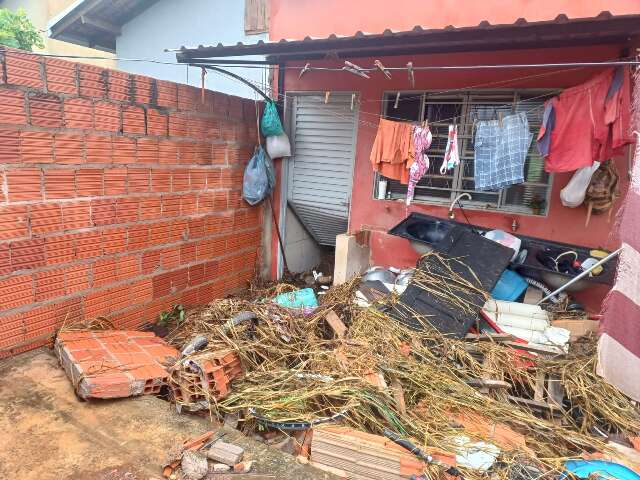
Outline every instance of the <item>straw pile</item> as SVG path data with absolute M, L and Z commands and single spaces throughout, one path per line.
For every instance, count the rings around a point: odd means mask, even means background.
M 313 422 L 342 414 L 343 421 L 360 430 L 379 434 L 386 427 L 417 441 L 422 446 L 454 451 L 456 437 L 463 433 L 474 440 L 483 440 L 482 434 L 463 432 L 453 419 L 460 414 L 476 416 L 499 425 L 505 425 L 526 437 L 526 448 L 501 447 L 500 464 L 507 466 L 498 475 L 507 475 L 510 467 L 533 462 L 542 472 L 559 472 L 565 459 L 596 450 L 606 450 L 601 432 L 614 432 L 635 435 L 640 431 L 640 414 L 628 398 L 595 374 L 595 351 L 592 343 L 578 356 L 574 355 L 558 360 L 547 360 L 525 354 L 493 342 L 471 342 L 446 338 L 430 327 L 420 331 L 411 330 L 382 312 L 390 305 L 378 304 L 368 308 L 355 307 L 353 300 L 357 285 L 355 281 L 330 289 L 313 315 L 304 317 L 268 301 L 275 295 L 294 288 L 286 285 L 251 292 L 250 298 L 218 300 L 203 308 L 189 313 L 180 327 L 170 334 L 169 341 L 179 348 L 197 334 L 209 337 L 208 352 L 227 348 L 239 354 L 245 373 L 244 378 L 233 382 L 229 397 L 209 403 L 212 416 L 221 418 L 224 413 L 238 412 L 245 416 L 247 429 L 255 426 L 255 416 L 277 422 Z M 527 408 L 507 401 L 507 392 L 483 394 L 466 383 L 471 379 L 490 378 L 509 380 L 521 394 L 533 391 L 536 370 L 559 376 L 564 386 L 567 406 L 556 420 L 540 418 Z M 350 329 L 345 339 L 335 339 L 323 318 L 332 309 Z M 252 311 L 258 319 L 225 329 L 226 322 L 240 311 Z M 402 386 L 406 408 L 400 405 L 390 385 Z M 370 381 L 371 375 L 385 378 L 382 387 Z M 465 471 L 465 478 L 479 478 L 479 472 Z M 449 286 L 461 281 L 452 271 Z M 393 303 L 392 297 L 384 302 Z

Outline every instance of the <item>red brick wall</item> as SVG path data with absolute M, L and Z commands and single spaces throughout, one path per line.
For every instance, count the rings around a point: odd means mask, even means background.
M 205 303 L 245 284 L 253 276 L 261 239 L 261 211 L 249 207 L 240 198 L 243 169 L 251 155 L 256 136 L 255 102 L 206 90 L 203 104 L 200 89 L 12 50 L 2 50 L 0 61 L 0 358 L 45 344 L 61 323 L 104 316 L 120 327 L 132 328 L 157 318 L 158 313 L 176 303 L 191 305 Z

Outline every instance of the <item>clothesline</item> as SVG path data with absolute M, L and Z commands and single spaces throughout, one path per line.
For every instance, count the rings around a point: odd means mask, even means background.
M 515 77 L 506 79 L 469 85 L 456 88 L 427 93 L 435 96 L 478 88 L 489 87 L 525 80 L 563 73 L 574 70 L 574 68 L 567 68 L 567 69 Z M 376 122 L 357 119 L 359 125 L 373 130 L 377 130 L 380 118 L 406 121 L 405 119 L 368 112 L 360 110 L 358 115 L 367 115 L 371 117 L 375 117 Z M 518 103 L 524 103 L 529 102 L 552 94 L 548 92 L 540 95 L 519 101 Z M 359 100 L 359 104 L 374 102 L 389 102 L 389 98 L 380 100 L 372 99 Z M 327 113 L 341 119 L 347 119 L 348 117 L 339 113 L 328 110 Z M 453 121 L 457 116 L 438 120 L 434 123 L 445 123 Z M 496 110 L 500 108 L 504 108 L 513 106 L 513 102 L 506 104 L 493 106 Z M 542 104 L 523 112 L 526 114 L 542 108 Z M 410 97 L 403 97 L 403 100 L 420 99 L 423 94 Z M 277 93 L 276 98 L 285 100 L 287 94 Z M 247 81 L 265 88 L 265 84 L 247 79 Z M 605 62 L 611 64 L 614 60 Z M 600 61 L 599 65 L 606 63 Z M 584 67 L 574 67 L 577 68 L 586 68 Z M 635 63 L 640 64 L 640 62 Z
M 525 68 L 545 68 L 568 67 L 582 68 L 583 67 L 604 67 L 634 65 L 640 65 L 640 60 L 625 60 L 620 60 L 597 62 L 569 62 L 547 63 L 517 64 L 469 65 L 442 65 L 414 66 L 410 61 L 407 66 L 399 67 L 387 67 L 376 61 L 381 66 L 367 67 L 361 67 L 350 62 L 345 62 L 345 67 L 314 67 L 307 63 L 304 67 L 300 69 L 301 75 L 309 71 L 333 71 L 338 72 L 345 71 L 353 73 L 357 72 L 368 73 L 380 71 L 415 71 L 460 70 L 512 69 Z
M 359 115 L 368 115 L 379 120 L 381 118 L 399 121 L 412 122 L 401 118 L 367 112 L 360 110 Z M 465 90 L 487 86 L 487 84 L 479 84 L 477 85 L 471 85 L 454 89 L 435 92 L 430 93 L 433 95 L 441 95 L 456 91 Z M 523 100 L 519 100 L 517 104 L 527 103 L 551 95 L 549 92 Z M 377 130 L 378 124 L 371 121 L 363 120 L 358 120 L 358 123 L 362 126 Z M 451 123 L 455 119 L 461 117 L 461 114 L 450 118 L 440 119 L 429 123 Z M 506 104 L 500 104 L 491 106 L 491 108 L 499 109 L 513 106 L 513 102 Z M 337 112 L 328 111 L 329 114 L 341 119 L 347 119 L 348 117 Z M 539 105 L 528 110 L 523 111 L 523 113 L 530 113 L 543 107 L 543 105 Z M 501 83 L 528 78 L 528 77 L 519 77 L 515 79 L 502 80 Z M 277 98 L 286 99 L 286 94 L 277 93 Z M 247 80 L 256 85 L 260 85 L 259 82 Z M 417 99 L 422 98 L 422 95 L 412 98 Z M 405 99 L 411 99 L 411 97 L 405 97 Z M 556 74 L 561 72 L 552 72 Z M 374 102 L 379 100 L 370 100 Z M 381 101 L 389 101 L 388 99 Z M 420 121 L 416 120 L 414 123 Z M 534 75 L 534 77 L 539 75 Z

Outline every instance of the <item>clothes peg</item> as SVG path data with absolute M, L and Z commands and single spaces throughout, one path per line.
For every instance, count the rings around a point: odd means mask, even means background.
M 354 93 L 352 93 L 351 98 L 351 111 L 353 111 L 354 107 L 355 100 L 356 94 Z
M 300 71 L 299 78 L 303 78 L 301 77 L 310 70 L 310 63 L 306 63 L 303 69 Z
M 412 88 L 415 87 L 415 79 L 414 75 L 413 64 L 412 62 L 408 62 L 407 65 L 408 72 L 408 76 L 409 82 Z
M 329 101 L 331 93 L 332 92 L 328 91 L 326 92 L 325 93 L 325 98 L 324 103 L 327 104 L 329 103 Z
M 397 92 L 396 97 L 394 104 L 394 109 L 397 109 L 399 105 L 400 93 L 401 92 Z
M 382 72 L 387 79 L 391 79 L 391 74 L 381 62 L 382 61 L 380 61 L 376 59 L 374 62 L 375 67 Z
M 368 74 L 359 66 L 348 61 L 345 61 L 344 64 L 343 70 L 354 74 L 364 78 L 368 79 L 370 78 Z

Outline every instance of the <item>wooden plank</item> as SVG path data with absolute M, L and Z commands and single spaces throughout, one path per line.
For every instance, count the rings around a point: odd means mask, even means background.
M 326 321 L 339 339 L 341 339 L 345 337 L 347 331 L 347 327 L 333 310 L 329 310 L 325 316 Z
M 564 356 L 566 353 L 557 347 L 539 345 L 529 344 L 523 344 L 511 341 L 507 341 L 502 343 L 505 345 L 517 349 L 524 350 L 529 352 L 552 356 L 554 357 L 559 356 Z
M 548 379 L 548 400 L 550 404 L 554 404 L 561 408 L 564 397 L 564 388 L 558 375 L 550 375 Z
M 487 390 L 492 389 L 509 389 L 513 386 L 511 384 L 505 381 L 493 379 L 478 378 L 474 378 L 466 381 L 467 384 L 474 387 Z
M 545 382 L 546 374 L 539 370 L 536 374 L 536 380 L 534 390 L 534 400 L 540 402 L 544 401 L 545 387 Z
M 515 338 L 512 335 L 503 333 L 483 333 L 479 334 L 467 333 L 464 339 L 466 341 L 489 341 L 498 342 L 511 341 Z
M 406 406 L 403 387 L 397 378 L 393 377 L 391 383 L 391 387 L 393 392 L 396 405 L 398 409 L 401 414 L 406 414 Z
M 554 405 L 549 404 L 545 402 L 522 398 L 523 397 L 508 396 L 507 399 L 512 402 L 525 406 L 529 407 L 536 410 L 541 411 L 552 413 L 559 413 L 562 409 Z

